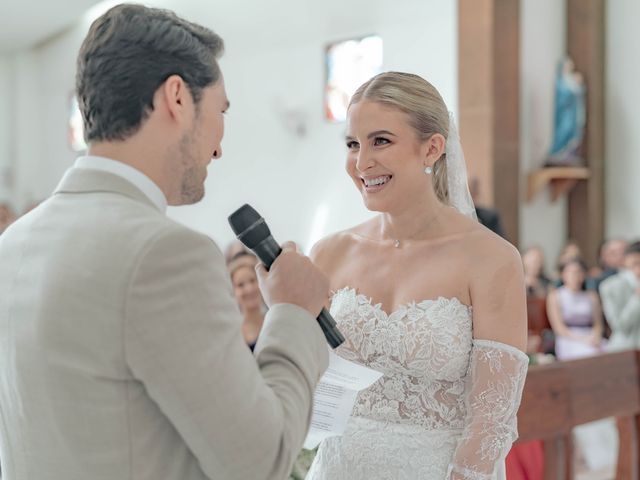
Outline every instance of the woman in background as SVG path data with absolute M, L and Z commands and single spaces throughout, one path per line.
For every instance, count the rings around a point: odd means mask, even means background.
M 228 268 L 236 300 L 244 317 L 244 321 L 242 327 L 242 331 L 246 342 L 249 347 L 253 351 L 263 323 L 265 314 L 265 305 L 259 289 L 255 267 L 259 260 L 251 252 L 241 251 L 231 258 L 228 264 Z
M 603 350 L 602 338 L 603 324 L 601 306 L 596 292 L 584 290 L 584 283 L 586 279 L 587 267 L 581 260 L 574 258 L 561 266 L 560 274 L 563 285 L 549 293 L 547 303 L 548 316 L 553 330 L 556 336 L 556 357 L 560 360 L 570 360 L 598 354 Z
M 548 316 L 555 335 L 555 352 L 558 360 L 573 360 L 603 353 L 606 341 L 602 338 L 603 326 L 603 317 L 599 297 L 595 291 L 584 289 L 587 267 L 579 258 L 572 258 L 560 267 L 560 274 L 563 285 L 549 293 L 547 305 Z M 578 470 L 598 470 L 615 466 L 617 451 L 617 431 L 614 419 L 609 418 L 577 426 L 573 431 L 574 445 Z

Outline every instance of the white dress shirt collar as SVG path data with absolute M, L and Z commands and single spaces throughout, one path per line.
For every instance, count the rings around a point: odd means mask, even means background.
M 76 159 L 74 167 L 97 170 L 107 172 L 118 176 L 126 180 L 131 183 L 144 193 L 162 213 L 166 213 L 167 205 L 167 201 L 165 195 L 155 183 L 147 176 L 138 170 L 122 162 L 103 157 L 95 156 L 81 156 Z

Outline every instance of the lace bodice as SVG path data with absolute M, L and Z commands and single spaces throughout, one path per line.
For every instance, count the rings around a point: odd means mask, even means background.
M 504 459 L 517 435 L 516 417 L 528 364 L 527 356 L 516 348 L 496 341 L 475 339 L 472 335 L 472 309 L 455 298 L 441 298 L 403 305 L 389 315 L 378 305 L 373 305 L 370 299 L 349 287 L 336 292 L 332 299 L 331 312 L 347 341 L 335 351 L 345 358 L 383 372 L 383 378 L 359 394 L 350 422 L 342 437 L 330 437 L 322 443 L 307 479 L 320 480 L 426 479 L 431 480 L 504 480 Z
M 342 357 L 383 372 L 383 377 L 373 386 L 359 394 L 353 415 L 398 423 L 418 424 L 430 429 L 463 429 L 465 416 L 464 393 L 464 380 L 468 369 L 472 339 L 472 323 L 471 308 L 456 299 L 440 298 L 401 306 L 390 314 L 385 313 L 379 305 L 373 305 L 370 299 L 350 288 L 344 288 L 334 294 L 330 311 L 347 341 L 335 351 Z

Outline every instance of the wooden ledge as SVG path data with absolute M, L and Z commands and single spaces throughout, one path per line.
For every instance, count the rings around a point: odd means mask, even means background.
M 568 193 L 579 181 L 588 179 L 590 175 L 589 169 L 585 167 L 544 167 L 529 173 L 528 177 L 527 194 L 527 201 L 531 201 L 548 183 L 551 188 L 551 195 L 552 201 L 556 201 L 559 197 Z

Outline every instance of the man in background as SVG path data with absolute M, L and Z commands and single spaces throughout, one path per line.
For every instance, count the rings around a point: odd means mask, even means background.
M 617 273 L 604 280 L 600 286 L 600 294 L 605 314 L 612 330 L 609 346 L 612 350 L 640 349 L 640 240 L 627 245 L 624 256 L 624 268 Z
M 478 219 L 483 225 L 502 237 L 505 238 L 505 235 L 500 218 L 499 212 L 493 208 L 479 206 L 480 190 L 479 182 L 477 178 L 471 178 L 469 181 L 469 188 L 472 199 L 475 206 L 476 214 Z
M 601 271 L 597 276 L 590 278 L 587 282 L 587 288 L 598 292 L 601 283 L 611 276 L 616 274 L 624 265 L 625 251 L 628 243 L 625 240 L 615 238 L 603 241 L 598 251 L 598 265 Z

